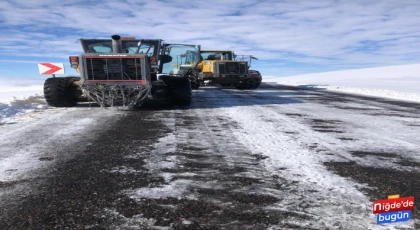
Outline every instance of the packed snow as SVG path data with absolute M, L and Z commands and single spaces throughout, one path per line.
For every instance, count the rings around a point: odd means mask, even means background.
M 380 121 L 369 113 L 364 114 L 357 110 L 362 104 L 346 102 L 346 106 L 357 108 L 353 111 L 346 111 L 346 116 L 327 105 L 308 103 L 258 104 L 261 100 L 252 96 L 253 94 L 261 96 L 276 95 L 287 98 L 279 90 L 261 89 L 256 92 L 238 93 L 235 89 L 219 91 L 199 90 L 196 96 L 208 106 L 202 109 L 196 108 L 190 111 L 181 111 L 185 116 L 202 118 L 194 127 L 174 126 L 175 121 L 173 117 L 178 111 L 169 111 L 157 117 L 165 122 L 172 132 L 161 138 L 154 144 L 147 160 L 147 168 L 152 174 L 170 178 L 164 184 L 130 190 L 126 194 L 139 202 L 143 199 L 159 199 L 171 197 L 195 200 L 194 188 L 216 188 L 223 189 L 225 185 L 223 181 L 199 180 L 187 180 L 179 174 L 163 175 L 162 169 L 175 168 L 183 163 L 181 159 L 168 159 L 168 156 L 160 153 L 183 152 L 175 147 L 185 145 L 192 147 L 211 148 L 213 154 L 223 154 L 225 163 L 235 165 L 243 165 L 248 157 L 242 153 L 236 156 L 235 149 L 244 146 L 256 155 L 268 156 L 264 161 L 264 170 L 249 168 L 246 173 L 248 177 L 267 181 L 255 190 L 249 185 L 235 191 L 240 192 L 266 194 L 280 198 L 280 201 L 266 207 L 270 209 L 293 212 L 307 215 L 317 220 L 316 227 L 321 229 L 325 228 L 360 229 L 387 229 L 410 228 L 415 220 L 395 225 L 379 226 L 375 221 L 375 215 L 371 213 L 372 202 L 360 189 L 373 189 L 366 184 L 358 183 L 351 179 L 342 177 L 327 169 L 322 162 L 354 160 L 358 165 L 370 167 L 382 167 L 398 170 L 414 170 L 413 168 L 401 166 L 392 160 L 382 161 L 378 165 L 378 158 L 374 157 L 359 158 L 352 156 L 351 151 L 366 151 L 379 149 L 397 154 L 402 157 L 419 161 L 417 130 L 405 125 L 415 124 L 417 117 L 383 117 Z M 322 133 L 313 129 L 309 123 L 312 119 L 341 120 L 334 128 L 339 132 Z M 284 183 L 280 192 L 267 186 L 272 175 L 278 175 L 293 184 Z M 304 227 L 314 222 L 312 221 L 295 220 L 291 218 L 284 222 Z M 381 111 L 386 115 L 387 109 L 374 104 L 363 108 L 374 112 Z M 226 120 L 231 124 L 236 124 L 236 128 L 222 128 L 221 120 Z M 344 136 L 354 141 L 344 141 L 339 138 Z M 224 203 L 219 200 L 212 200 L 215 204 Z M 298 114 L 301 116 L 291 117 L 286 114 Z M 319 152 L 309 148 L 315 145 Z M 196 178 L 205 178 L 206 172 Z M 165 161 L 171 161 L 177 163 L 173 165 Z M 222 141 L 229 138 L 229 144 Z M 221 102 L 220 98 L 230 98 Z M 215 170 L 212 175 L 218 175 Z M 119 173 L 126 173 L 124 169 Z M 200 137 L 195 139 L 190 137 Z
M 25 181 L 31 181 L 31 179 L 39 177 L 40 173 L 45 170 L 50 170 L 52 163 L 74 157 L 77 153 L 72 153 L 72 145 L 89 145 L 89 140 L 95 136 L 91 134 L 93 127 L 110 125 L 116 120 L 115 117 L 118 116 L 118 111 L 112 110 L 95 110 L 87 108 L 72 108 L 68 109 L 64 108 L 45 110 L 41 112 L 21 114 L 15 117 L 16 121 L 23 121 L 0 125 L 0 182 L 7 182 L 11 183 Z M 0 197 L 5 194 L 15 192 L 15 189 L 0 191 Z M 22 102 L 22 108 L 29 106 Z M 56 151 L 61 148 L 66 149 L 66 151 Z

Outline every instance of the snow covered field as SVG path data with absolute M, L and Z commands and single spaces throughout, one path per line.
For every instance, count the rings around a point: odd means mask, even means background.
M 30 79 L 20 78 L 8 79 L 0 77 L 0 81 L 3 83 L 0 86 L 0 102 L 9 99 L 11 99 L 11 97 L 23 97 L 32 95 L 38 93 L 42 93 L 43 91 L 43 87 L 44 79 Z
M 420 64 L 414 64 L 410 65 L 405 65 L 371 68 L 329 72 L 309 74 L 286 77 L 264 76 L 264 81 L 269 82 L 276 82 L 280 84 L 298 86 L 310 88 L 324 89 L 328 90 L 367 95 L 374 96 L 391 98 L 400 100 L 404 100 L 420 102 Z

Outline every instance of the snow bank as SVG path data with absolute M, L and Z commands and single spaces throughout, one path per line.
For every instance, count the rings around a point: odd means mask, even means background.
M 381 67 L 328 72 L 309 74 L 285 77 L 266 76 L 263 78 L 265 82 L 275 82 L 280 84 L 296 86 L 308 88 L 313 88 L 359 94 L 371 96 L 385 97 L 394 99 L 420 102 L 420 64 L 415 64 L 411 65 L 405 65 Z
M 46 102 L 43 93 L 37 93 L 30 96 L 13 97 L 9 99 L 0 101 L 0 124 L 14 123 L 14 116 L 24 114 L 30 112 L 43 110 L 49 107 Z
M 15 123 L 18 116 L 31 112 L 43 110 L 49 107 L 48 106 L 43 95 L 43 84 L 45 79 L 32 78 L 12 78 L 0 77 L 0 81 L 3 83 L 0 86 L 0 125 L 2 124 Z

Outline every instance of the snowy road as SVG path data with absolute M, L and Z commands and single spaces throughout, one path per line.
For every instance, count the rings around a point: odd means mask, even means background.
M 404 228 L 413 229 L 420 226 L 420 207 L 417 201 L 411 221 L 382 226 L 376 225 L 371 209 L 372 200 L 384 199 L 391 194 L 420 197 L 420 104 L 347 95 L 322 91 L 311 91 L 268 84 L 256 91 L 243 91 L 206 87 L 195 91 L 193 104 L 191 109 L 145 108 L 134 111 L 122 111 L 81 106 L 79 108 L 50 110 L 32 122 L 1 126 L 0 163 L 0 186 L 1 206 L 0 229 L 42 228 L 143 229 L 196 229 L 392 229 Z

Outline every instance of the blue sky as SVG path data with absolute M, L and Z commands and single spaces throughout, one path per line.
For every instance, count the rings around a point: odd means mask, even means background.
M 18 78 L 22 77 L 42 79 L 48 77 L 39 74 L 37 63 L 42 62 L 65 63 L 67 76 L 76 74 L 68 64 L 68 56 L 80 54 L 82 50 L 78 38 L 108 38 L 114 34 L 139 38 L 160 38 L 169 43 L 185 43 L 202 45 L 202 49 L 232 49 L 238 54 L 251 54 L 260 59 L 253 62 L 253 69 L 258 69 L 264 76 L 288 76 L 300 74 L 348 69 L 420 63 L 420 0 L 360 0 L 336 0 L 302 1 L 233 0 L 192 1 L 186 0 L 122 0 L 116 1 L 98 0 L 2 0 L 0 4 L 0 33 L 2 37 L 0 41 L 0 77 Z

